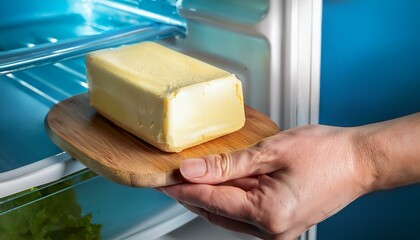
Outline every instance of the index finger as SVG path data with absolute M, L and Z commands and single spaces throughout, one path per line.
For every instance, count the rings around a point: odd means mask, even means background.
M 223 185 L 216 186 L 204 184 L 198 184 L 184 183 L 176 185 L 161 188 L 165 194 L 179 201 L 184 202 L 190 205 L 205 209 L 209 212 L 233 219 L 250 223 L 252 223 L 252 217 L 255 210 L 254 206 L 247 196 L 247 192 L 239 188 L 232 186 L 221 186 Z

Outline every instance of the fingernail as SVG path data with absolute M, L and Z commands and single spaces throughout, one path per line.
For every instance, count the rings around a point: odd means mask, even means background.
M 207 166 L 205 160 L 200 158 L 194 158 L 190 159 L 187 159 L 181 162 L 180 170 L 183 176 L 188 179 L 199 178 L 204 176 L 207 172 Z

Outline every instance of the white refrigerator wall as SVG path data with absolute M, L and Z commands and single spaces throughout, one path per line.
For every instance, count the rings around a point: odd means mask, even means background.
M 235 73 L 243 81 L 245 100 L 247 104 L 270 116 L 283 130 L 300 125 L 318 122 L 319 102 L 319 86 L 321 31 L 322 0 L 265 0 L 253 1 L 253 5 L 247 7 L 248 1 L 229 0 L 222 2 L 224 6 L 214 9 L 214 2 L 200 1 L 181 1 L 179 5 L 179 13 L 187 19 L 187 34 L 185 38 L 177 38 L 167 41 L 174 47 L 189 54 Z M 251 7 L 257 9 L 255 14 L 259 14 L 260 19 L 245 20 L 247 16 L 238 16 L 237 11 L 247 13 Z M 226 11 L 220 12 L 221 7 Z M 216 15 L 212 10 L 218 11 Z

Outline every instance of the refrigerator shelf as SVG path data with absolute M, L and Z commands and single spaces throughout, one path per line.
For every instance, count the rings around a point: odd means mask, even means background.
M 50 0 L 34 1 L 19 0 L 11 4 L 6 1 L 0 3 L 0 32 L 2 36 L 7 36 L 0 39 L 0 73 L 4 74 L 24 69 L 48 64 L 81 56 L 91 51 L 142 41 L 148 39 L 159 39 L 182 34 L 184 29 L 182 20 L 176 19 L 174 15 L 170 17 L 164 17 L 158 14 L 152 14 L 147 11 L 138 9 L 140 3 L 134 4 L 129 1 L 110 1 L 102 0 L 82 1 L 67 1 L 63 0 L 51 2 Z

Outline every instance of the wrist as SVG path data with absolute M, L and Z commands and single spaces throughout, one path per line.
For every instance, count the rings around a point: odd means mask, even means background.
M 367 191 L 382 190 L 420 182 L 420 113 L 397 119 L 353 128 L 350 128 L 352 132 L 351 137 L 356 160 L 359 164 L 362 173 L 365 174 L 363 185 Z
M 351 128 L 350 129 L 351 133 L 350 135 L 356 169 L 358 174 L 356 175 L 358 182 L 365 193 L 367 193 L 384 188 L 384 180 L 386 177 L 384 176 L 383 167 L 387 161 L 383 149 L 384 148 L 382 142 L 377 137 L 377 131 L 372 130 L 369 125 Z

